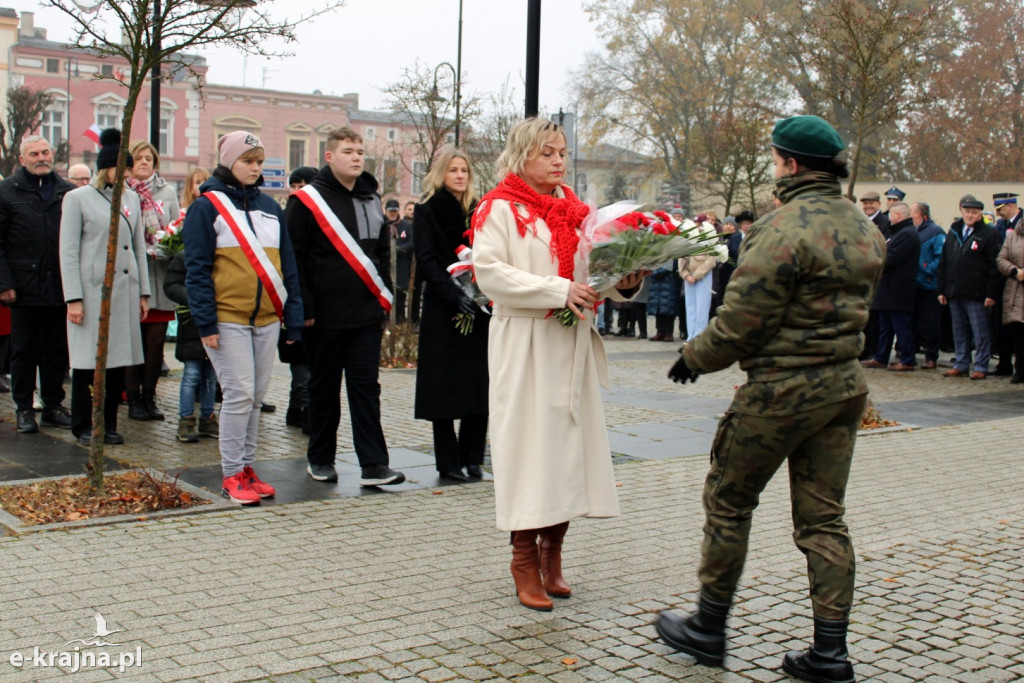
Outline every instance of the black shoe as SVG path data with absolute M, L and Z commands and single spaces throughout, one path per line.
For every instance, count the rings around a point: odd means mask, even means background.
M 120 434 L 116 432 L 108 432 L 104 434 L 103 442 L 107 445 L 121 445 L 125 443 L 124 437 Z M 79 444 L 86 447 L 91 446 L 91 432 L 88 432 L 76 437 Z
M 698 612 L 685 618 L 672 612 L 662 612 L 655 623 L 657 633 L 666 644 L 693 657 L 700 663 L 707 666 L 721 667 L 724 659 L 725 643 L 725 623 L 730 604 L 714 602 L 701 594 Z
M 150 394 L 143 398 L 143 405 L 151 420 L 161 421 L 165 420 L 165 416 L 159 409 L 156 404 L 154 395 Z
M 1024 376 L 1015 374 L 1010 380 L 1010 384 L 1019 384 L 1024 383 Z
M 333 465 L 313 464 L 307 464 L 307 472 L 311 478 L 317 481 L 330 482 L 338 482 L 338 477 L 337 473 Z
M 405 474 L 391 469 L 386 465 L 372 465 L 367 467 L 363 467 L 361 473 L 360 486 L 364 487 L 402 484 L 405 480 Z
M 148 421 L 152 419 L 150 413 L 144 404 L 141 399 L 128 399 L 128 415 L 129 419 L 139 421 Z
M 72 424 L 70 412 L 62 405 L 58 405 L 55 407 L 44 409 L 41 416 L 40 423 L 45 426 L 49 426 L 67 429 L 70 429 Z
M 439 479 L 463 483 L 467 482 L 469 479 L 466 474 L 459 470 L 454 470 L 456 471 L 439 472 Z
M 20 433 L 34 433 L 38 432 L 38 425 L 35 418 L 35 411 L 31 409 L 16 412 L 17 424 L 17 431 Z
M 263 402 L 260 407 L 260 413 L 274 413 L 277 409 L 276 405 L 271 404 Z
M 1014 373 L 1012 367 L 997 366 L 991 374 L 993 376 L 1010 376 Z
M 818 683 L 853 683 L 855 679 L 853 668 L 847 657 L 846 637 L 848 620 L 828 620 L 814 617 L 814 645 L 806 651 L 791 651 L 784 655 L 782 668 L 785 672 L 794 677 Z
M 483 479 L 483 472 L 481 467 L 477 465 L 470 465 L 465 468 L 470 479 Z

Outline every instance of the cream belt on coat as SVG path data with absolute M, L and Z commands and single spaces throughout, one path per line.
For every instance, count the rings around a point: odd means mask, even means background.
M 595 359 L 600 384 L 607 389 L 609 385 L 607 370 L 607 360 L 601 342 L 594 346 L 589 335 L 598 333 L 593 328 L 590 315 L 586 320 L 581 320 L 576 326 L 576 343 L 574 353 L 570 387 L 570 415 L 575 423 L 579 423 L 580 404 L 582 400 L 582 389 L 586 359 L 586 355 L 591 348 L 595 348 Z M 493 317 L 547 318 L 549 314 L 548 310 L 532 308 L 511 308 L 494 303 Z M 559 325 L 558 320 L 549 320 L 548 324 Z

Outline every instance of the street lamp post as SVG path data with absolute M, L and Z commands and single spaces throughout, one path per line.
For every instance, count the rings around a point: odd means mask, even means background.
M 69 57 L 66 62 L 66 74 L 67 78 L 66 99 L 66 119 L 65 124 L 67 128 L 67 149 L 66 174 L 70 176 L 71 139 L 70 141 L 71 129 L 71 95 L 70 91 L 72 74 L 72 62 L 74 65 L 74 75 L 76 78 L 80 76 L 79 69 L 79 64 L 77 59 Z
M 446 102 L 447 100 L 440 95 L 438 87 L 438 71 L 443 67 L 447 67 L 452 70 L 454 81 L 455 124 L 454 136 L 455 134 L 455 146 L 458 147 L 460 140 L 460 91 L 459 74 L 456 68 L 448 62 L 442 62 L 435 67 L 433 85 L 430 93 L 426 99 L 435 102 Z
M 461 64 L 463 1 L 459 0 L 457 51 L 457 61 L 454 67 L 449 62 L 443 62 L 435 68 L 433 85 L 431 92 L 428 96 L 429 100 L 437 102 L 445 101 L 439 94 L 437 84 L 437 72 L 443 65 L 452 69 L 454 80 L 455 124 L 454 134 L 456 147 L 459 147 L 461 122 L 460 112 L 461 96 Z

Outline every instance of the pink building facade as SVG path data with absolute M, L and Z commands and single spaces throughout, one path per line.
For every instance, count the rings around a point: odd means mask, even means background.
M 254 133 L 262 139 L 270 162 L 267 166 L 285 177 L 298 166 L 322 167 L 327 137 L 337 127 L 348 125 L 364 136 L 367 150 L 367 169 L 381 181 L 381 195 L 403 200 L 417 198 L 425 164 L 417 160 L 407 141 L 413 138 L 411 123 L 394 113 L 359 111 L 357 93 L 338 96 L 298 93 L 201 83 L 182 73 L 164 80 L 161 87 L 160 130 L 161 175 L 170 182 L 181 184 L 191 168 L 199 166 L 211 169 L 216 165 L 216 141 L 220 135 L 239 129 Z M 127 64 L 115 58 L 101 59 L 86 51 L 65 49 L 62 43 L 47 39 L 45 30 L 34 27 L 33 13 L 0 8 L 0 52 L 6 46 L 7 64 L 0 64 L 0 111 L 5 111 L 7 88 L 23 85 L 49 92 L 54 100 L 44 113 L 37 133 L 45 137 L 56 147 L 67 139 L 70 152 L 69 164 L 84 163 L 92 167 L 98 147 L 84 134 L 93 124 L 102 129 L 121 126 L 127 88 L 115 78 Z M 146 88 L 132 121 L 130 134 L 125 137 L 133 142 L 149 138 L 152 103 Z M 208 70 L 204 58 L 196 57 L 192 66 L 203 76 Z M 288 195 L 286 187 L 268 190 L 282 200 Z

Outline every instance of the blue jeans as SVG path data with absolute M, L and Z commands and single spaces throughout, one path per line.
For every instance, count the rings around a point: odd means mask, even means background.
M 184 369 L 180 387 L 179 400 L 179 417 L 192 417 L 198 392 L 200 406 L 200 416 L 209 417 L 213 415 L 216 389 L 216 376 L 212 364 L 208 358 L 201 361 L 195 360 L 184 361 Z

